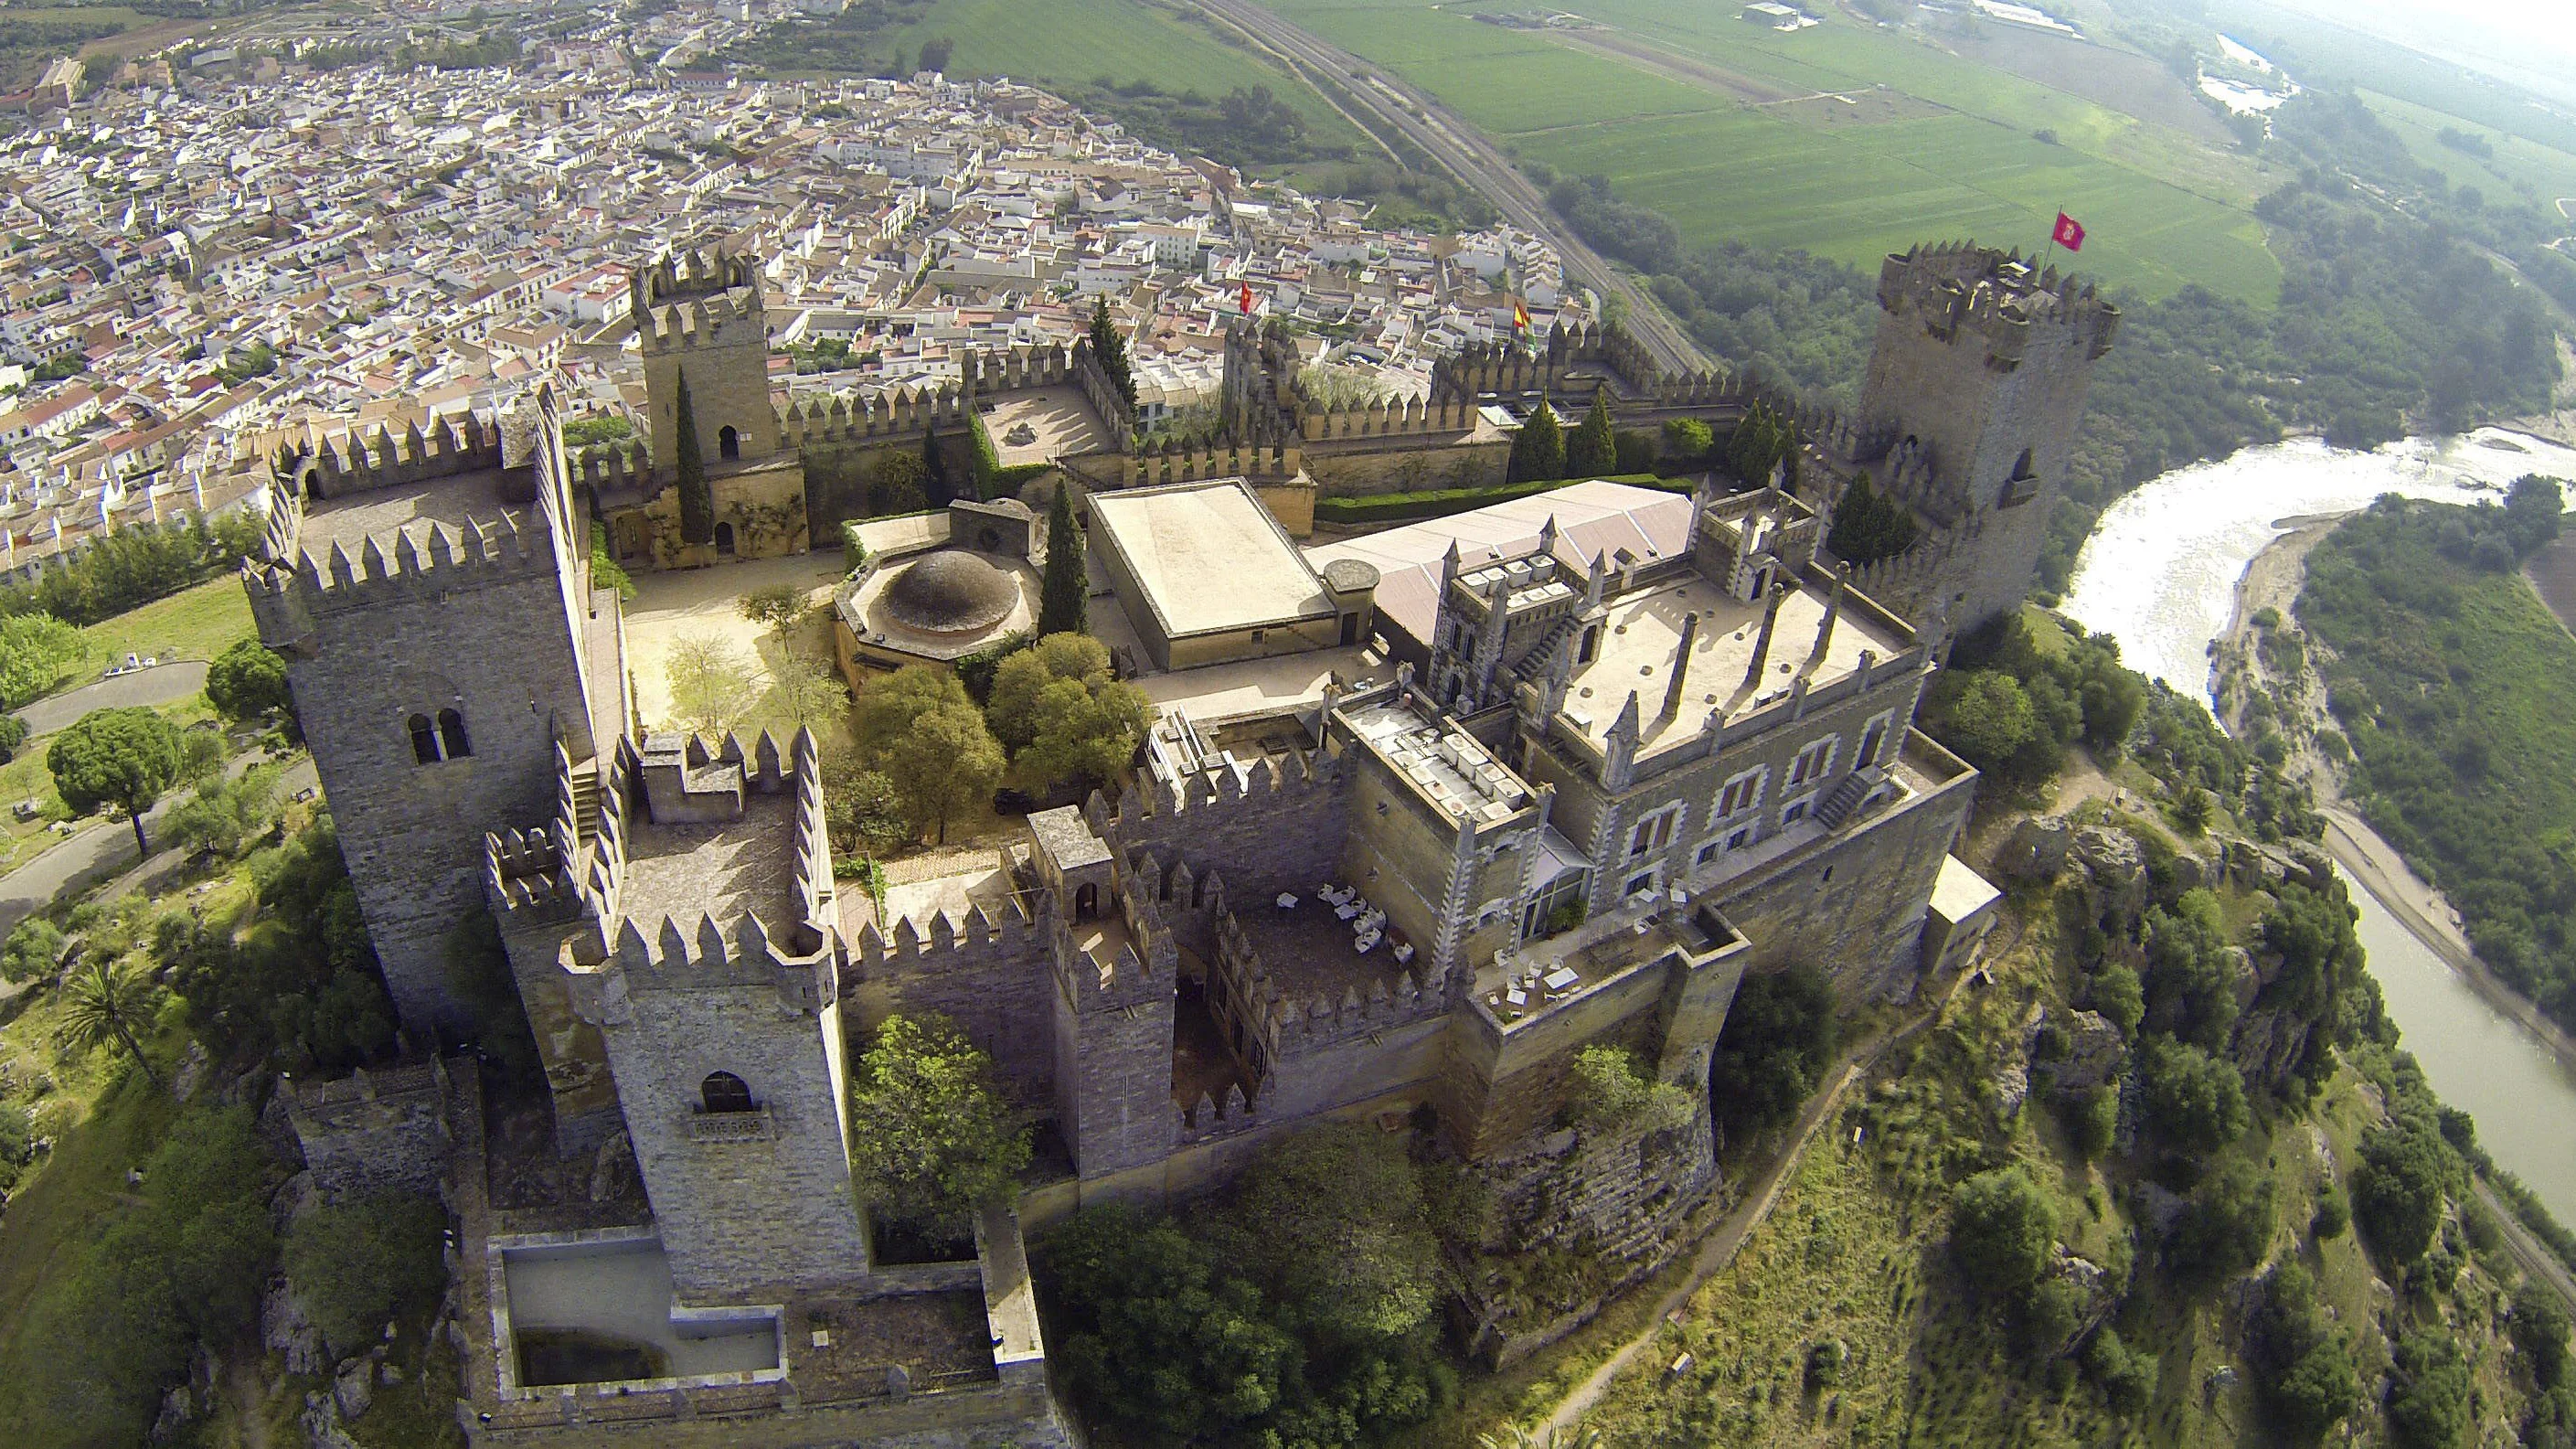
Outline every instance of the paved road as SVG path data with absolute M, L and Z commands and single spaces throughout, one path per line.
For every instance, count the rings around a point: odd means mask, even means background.
M 1346 51 L 1330 45 L 1251 0 L 1197 0 L 1201 7 L 1244 32 L 1311 80 L 1348 115 L 1354 105 L 1364 114 L 1352 117 L 1374 132 L 1396 134 L 1492 201 L 1511 223 L 1548 239 L 1572 272 L 1626 305 L 1628 330 L 1641 339 L 1668 373 L 1683 374 L 1717 370 L 1653 295 L 1590 248 L 1551 210 L 1543 194 L 1481 133 L 1419 90 Z
M 187 698 L 203 690 L 209 666 L 205 661 L 183 660 L 94 682 L 31 703 L 16 713 L 28 726 L 31 737 L 42 736 L 66 727 L 90 711 L 99 708 L 162 705 Z
M 138 862 L 131 822 L 100 820 L 73 834 L 0 880 L 0 936 L 13 928 L 21 919 L 47 906 L 68 886 L 103 879 Z M 309 757 L 293 765 L 283 777 L 282 789 L 289 794 L 316 783 L 317 775 Z M 182 799 L 184 795 L 165 798 L 146 814 L 147 833 Z M 226 773 L 237 776 L 262 757 L 247 753 L 234 759 Z M 0 1000 L 15 990 L 0 983 Z

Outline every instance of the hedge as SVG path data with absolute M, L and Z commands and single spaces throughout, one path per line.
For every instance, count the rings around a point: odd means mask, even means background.
M 1534 480 L 1469 489 L 1448 489 L 1317 499 L 1313 513 L 1318 522 L 1351 524 L 1415 520 L 1445 516 L 1566 487 L 1585 479 Z M 1688 479 L 1667 479 L 1648 473 L 1613 475 L 1598 480 L 1687 494 L 1696 486 Z
M 1023 485 L 1053 470 L 1057 466 L 1051 462 L 1040 461 L 1000 467 L 993 476 L 991 492 L 987 500 L 1015 496 Z

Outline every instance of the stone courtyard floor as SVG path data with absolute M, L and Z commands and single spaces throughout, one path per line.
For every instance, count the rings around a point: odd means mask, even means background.
M 675 643 L 689 636 L 712 636 L 734 646 L 759 664 L 763 688 L 770 680 L 769 668 L 783 646 L 831 663 L 828 636 L 822 628 L 807 627 L 791 631 L 792 639 L 782 646 L 779 636 L 741 616 L 739 600 L 750 593 L 784 584 L 805 588 L 809 603 L 826 601 L 841 576 L 837 551 L 722 564 L 702 569 L 636 573 L 637 596 L 625 604 L 628 655 L 639 717 L 647 730 L 673 725 L 667 663 Z

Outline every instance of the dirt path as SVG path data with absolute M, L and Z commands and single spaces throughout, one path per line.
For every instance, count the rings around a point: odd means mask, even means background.
M 2524 566 L 2523 575 L 2562 626 L 2576 633 L 2576 533 L 2563 533 L 2556 541 L 2531 558 Z

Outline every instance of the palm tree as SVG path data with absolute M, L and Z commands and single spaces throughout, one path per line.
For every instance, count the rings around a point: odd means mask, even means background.
M 145 1055 L 134 1032 L 151 1020 L 151 984 L 143 971 L 124 967 L 101 957 L 92 957 L 65 976 L 60 992 L 63 1005 L 59 1036 L 75 1050 L 87 1051 L 112 1040 L 123 1047 L 157 1089 L 163 1083 Z

